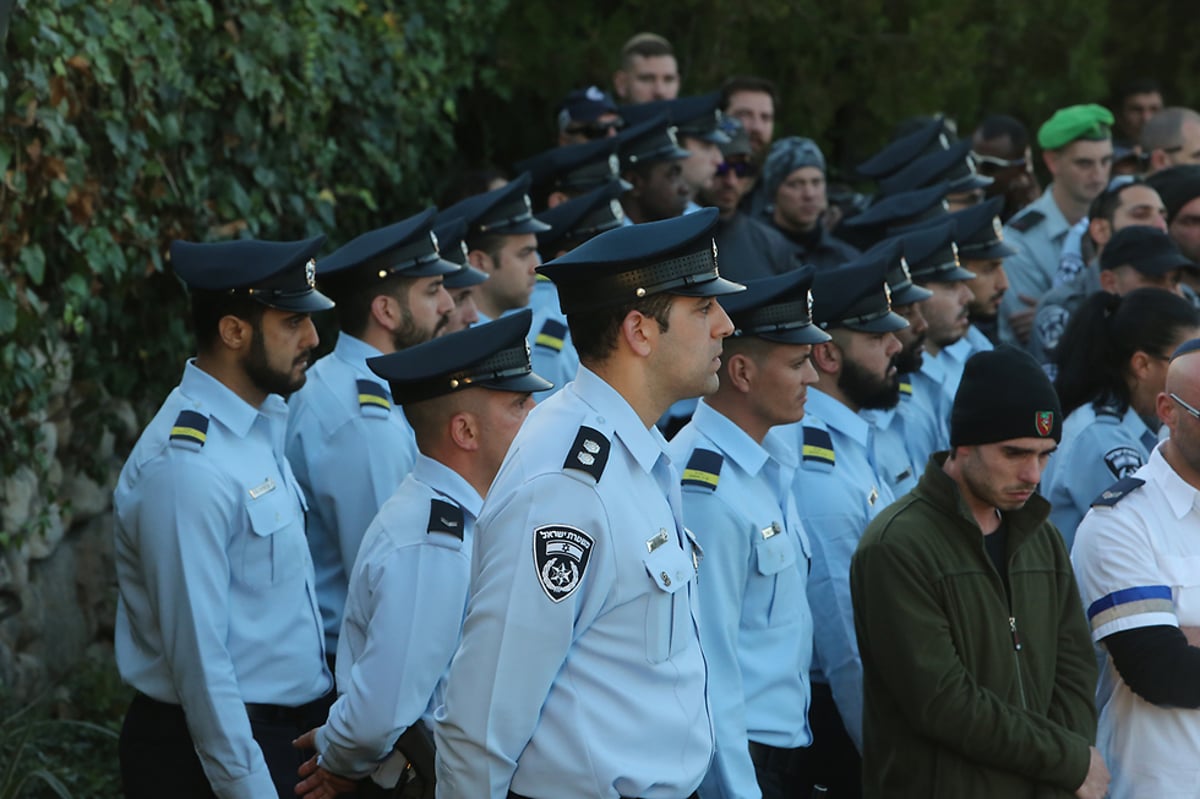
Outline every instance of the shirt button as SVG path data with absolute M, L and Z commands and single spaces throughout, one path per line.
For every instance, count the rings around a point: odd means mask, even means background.
M 660 576 L 665 586 L 671 586 L 671 580 L 667 572 L 663 571 Z

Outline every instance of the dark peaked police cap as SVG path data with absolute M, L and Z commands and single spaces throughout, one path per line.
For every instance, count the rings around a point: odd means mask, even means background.
M 316 269 L 314 257 L 326 240 L 324 235 L 305 240 L 280 242 L 249 239 L 209 243 L 197 243 L 178 240 L 169 245 L 172 268 L 191 290 L 220 294 L 248 296 L 267 307 L 293 312 L 312 313 L 334 307 L 334 302 L 316 289 Z
M 561 310 L 567 314 L 595 310 L 631 302 L 658 293 L 698 297 L 724 295 L 743 290 L 745 286 L 719 277 L 717 251 L 713 236 L 718 218 L 716 208 L 708 208 L 682 217 L 616 228 L 596 236 L 565 255 L 538 267 L 537 271 L 555 283 L 559 294 Z

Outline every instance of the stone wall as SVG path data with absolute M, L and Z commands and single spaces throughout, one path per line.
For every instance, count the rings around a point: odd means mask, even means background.
M 0 692 L 20 702 L 33 699 L 70 672 L 85 656 L 110 657 L 116 602 L 116 585 L 112 540 L 111 493 L 124 458 L 139 430 L 129 402 L 105 400 L 103 413 L 91 413 L 82 408 L 82 392 L 64 380 L 47 408 L 21 422 L 38 426 L 41 442 L 34 464 L 24 464 L 0 480 L 0 528 L 18 540 L 0 552 Z M 63 374 L 70 375 L 70 354 L 59 353 L 48 361 Z M 80 418 L 87 419 L 88 430 L 76 430 Z

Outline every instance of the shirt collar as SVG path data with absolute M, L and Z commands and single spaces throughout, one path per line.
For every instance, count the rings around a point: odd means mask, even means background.
M 692 424 L 742 470 L 751 476 L 756 476 L 771 457 L 770 453 L 756 442 L 742 429 L 731 420 L 701 400 L 692 418 Z
M 339 336 L 333 351 L 334 356 L 351 365 L 355 370 L 376 381 L 383 380 L 379 376 L 374 374 L 365 362 L 370 358 L 381 356 L 383 352 L 361 339 L 342 332 Z
M 1176 519 L 1181 519 L 1191 511 L 1200 493 L 1180 477 L 1162 455 L 1163 444 L 1161 442 L 1153 451 L 1146 468 L 1146 475 L 1159 484 Z
M 1044 191 L 1042 196 L 1032 204 L 1036 209 L 1044 214 L 1046 229 L 1050 238 L 1055 239 L 1060 239 L 1068 233 L 1071 227 L 1054 199 L 1052 191 L 1054 183 L 1050 183 Z
M 184 374 L 180 384 L 180 392 L 194 403 L 192 407 L 206 415 L 217 419 L 228 429 L 238 437 L 246 437 L 259 414 L 271 419 L 281 417 L 286 420 L 287 409 L 284 400 L 276 395 L 268 395 L 261 408 L 256 408 L 245 401 L 219 380 L 195 365 L 195 359 L 189 359 L 186 364 Z
M 580 399 L 597 413 L 597 422 L 601 425 L 610 427 L 644 470 L 649 474 L 659 457 L 665 455 L 666 443 L 656 427 L 647 428 L 626 399 L 601 377 L 586 367 L 581 365 L 573 383 L 573 389 Z
M 816 388 L 810 386 L 808 390 L 807 410 L 831 427 L 857 441 L 864 447 L 869 447 L 870 424 L 844 404 Z
M 923 359 L 919 372 L 927 377 L 935 383 L 939 385 L 945 381 L 947 375 L 946 374 L 945 364 L 940 361 L 940 353 L 936 357 L 926 353 Z
M 440 462 L 422 454 L 418 454 L 411 473 L 413 477 L 438 492 L 448 497 L 474 517 L 478 517 L 484 500 L 463 476 Z

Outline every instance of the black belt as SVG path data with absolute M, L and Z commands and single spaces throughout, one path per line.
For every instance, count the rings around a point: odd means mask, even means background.
M 296 726 L 305 726 L 316 721 L 323 721 L 336 695 L 332 690 L 325 695 L 300 706 L 289 706 L 254 703 L 245 703 L 248 718 L 251 722 L 269 724 L 290 724 Z

